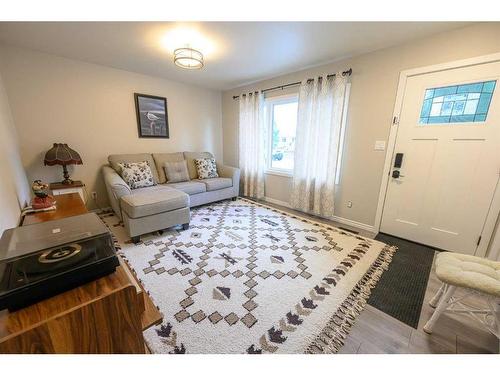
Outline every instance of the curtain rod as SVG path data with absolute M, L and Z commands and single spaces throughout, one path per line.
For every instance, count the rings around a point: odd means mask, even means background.
M 287 88 L 290 87 L 299 85 L 303 82 L 300 81 L 296 82 L 283 85 L 273 87 L 261 90 L 262 94 L 263 93 L 274 90 Z M 346 75 L 350 76 L 352 73 L 352 68 L 349 68 L 351 69 L 342 72 L 342 76 L 346 76 Z M 327 75 L 327 78 L 330 78 L 336 76 L 336 74 L 331 74 Z M 237 95 L 232 97 L 234 98 L 232 99 L 237 99 L 241 96 Z M 308 82 L 314 80 L 311 78 L 307 80 Z M 255 91 L 256 94 L 259 91 Z M 242 95 L 245 96 L 245 94 Z

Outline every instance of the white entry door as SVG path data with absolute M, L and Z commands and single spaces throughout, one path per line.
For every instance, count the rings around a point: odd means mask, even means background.
M 470 66 L 412 76 L 407 78 L 398 126 L 395 146 L 382 216 L 380 231 L 389 234 L 438 248 L 468 254 L 474 254 L 478 246 L 483 228 L 499 181 L 500 163 L 500 62 L 491 62 L 478 65 Z

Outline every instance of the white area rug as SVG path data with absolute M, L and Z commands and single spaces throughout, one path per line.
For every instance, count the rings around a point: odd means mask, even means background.
M 187 231 L 175 230 L 144 236 L 138 245 L 133 245 L 115 215 L 109 214 L 101 215 L 115 235 L 122 255 L 131 266 L 164 315 L 164 324 L 145 331 L 145 338 L 153 353 L 329 353 L 338 351 L 384 269 L 388 266 L 395 248 L 330 226 L 299 217 L 244 199 L 237 199 L 192 209 L 191 227 Z

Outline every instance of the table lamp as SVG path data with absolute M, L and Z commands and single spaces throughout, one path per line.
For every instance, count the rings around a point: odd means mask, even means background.
M 79 154 L 74 150 L 70 148 L 67 144 L 59 143 L 54 143 L 52 148 L 46 152 L 44 160 L 44 165 L 50 165 L 48 166 L 58 165 L 62 165 L 63 169 L 63 173 L 64 179 L 61 184 L 71 184 L 74 182 L 68 177 L 70 177 L 67 169 L 67 165 L 72 165 L 83 164 L 82 160 Z

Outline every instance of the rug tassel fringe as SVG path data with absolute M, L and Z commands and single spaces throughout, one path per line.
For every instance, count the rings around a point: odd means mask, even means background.
M 337 353 L 343 345 L 357 317 L 363 310 L 371 294 L 371 290 L 376 286 L 384 271 L 388 269 L 394 254 L 397 249 L 395 246 L 386 245 L 376 260 L 334 314 L 320 333 L 306 349 L 305 353 L 310 354 L 325 353 L 323 354 Z

